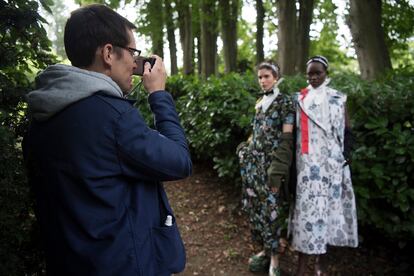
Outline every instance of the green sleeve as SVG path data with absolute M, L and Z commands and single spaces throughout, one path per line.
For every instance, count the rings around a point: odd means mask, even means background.
M 272 161 L 267 171 L 268 177 L 268 185 L 271 187 L 275 187 L 281 189 L 283 183 L 289 183 L 289 177 L 290 167 L 292 162 L 293 156 L 293 143 L 294 141 L 292 133 L 282 133 L 279 145 L 275 152 L 272 155 Z

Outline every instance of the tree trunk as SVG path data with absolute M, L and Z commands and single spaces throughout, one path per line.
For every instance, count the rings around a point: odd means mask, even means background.
M 262 0 L 256 0 L 256 9 L 257 13 L 256 20 L 256 64 L 258 64 L 264 60 L 264 47 L 263 43 L 264 31 L 264 23 L 265 11 Z
M 163 58 L 164 54 L 163 53 L 163 48 L 164 44 L 163 37 L 164 36 L 163 29 L 164 24 L 163 21 L 163 17 L 162 0 L 152 0 L 148 3 L 149 15 L 151 18 L 152 37 L 151 35 L 152 42 L 152 52 L 157 55 Z
M 382 3 L 381 0 L 368 0 L 362 1 L 354 0 L 350 0 L 350 12 L 347 21 L 350 28 L 357 56 L 362 79 L 373 80 L 388 69 L 392 69 L 389 53 L 385 43 L 385 35 L 381 23 L 381 7 Z
M 192 17 L 191 8 L 189 0 L 177 0 L 178 19 L 179 29 L 181 46 L 183 51 L 183 74 L 188 75 L 194 73 L 194 67 L 193 65 L 194 61 L 193 56 L 194 58 L 194 49 L 192 23 Z
M 225 68 L 225 72 L 227 73 L 236 71 L 237 63 L 237 26 L 238 12 L 239 0 L 220 0 L 221 16 L 222 37 L 223 41 L 223 47 Z
M 295 68 L 296 73 L 304 73 L 306 69 L 306 62 L 309 57 L 310 37 L 309 38 L 310 27 L 312 20 L 313 16 L 314 0 L 299 0 L 300 5 L 298 26 L 297 33 L 297 54 L 295 62 L 296 63 Z
M 173 18 L 173 11 L 171 5 L 171 0 L 164 0 L 165 10 L 165 20 L 167 31 L 167 37 L 169 44 L 170 55 L 171 71 L 171 75 L 174 75 L 178 73 L 177 58 L 177 50 L 175 38 L 175 28 Z
M 296 47 L 296 1 L 288 0 L 278 0 L 277 3 L 278 16 L 279 20 L 278 25 L 278 63 L 281 69 L 282 74 L 291 75 L 295 74 L 296 54 L 297 56 Z
M 202 0 L 201 3 L 200 15 L 201 33 L 201 74 L 204 78 L 208 78 L 210 75 L 214 75 L 216 72 L 216 62 L 217 46 L 216 42 L 217 38 L 217 21 L 216 0 Z
M 193 63 L 194 69 L 195 67 L 198 74 L 199 75 L 201 75 L 201 25 L 200 20 L 201 22 L 200 15 L 201 17 L 200 5 L 200 1 L 198 0 L 192 0 L 192 18 L 193 16 L 192 24 L 194 40 L 195 41 L 193 42 L 197 44 L 193 47 L 193 58 L 197 60 L 197 64 Z
M 66 8 L 66 7 L 63 2 L 59 1 L 55 1 L 52 7 L 51 7 L 53 14 L 54 22 L 51 22 L 51 25 L 47 26 L 53 29 L 55 36 L 55 37 L 52 41 L 53 46 L 56 52 L 56 54 L 63 58 L 67 58 L 65 49 L 64 45 L 64 41 L 63 37 L 65 24 L 67 19 L 63 14 Z

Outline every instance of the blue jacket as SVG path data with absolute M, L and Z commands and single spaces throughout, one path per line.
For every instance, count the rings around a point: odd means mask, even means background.
M 156 130 L 150 130 L 131 101 L 101 90 L 96 93 L 70 103 L 47 118 L 33 120 L 24 141 L 24 151 L 29 174 L 29 181 L 36 195 L 36 212 L 45 246 L 48 275 L 168 275 L 182 271 L 185 265 L 185 250 L 171 209 L 161 182 L 180 179 L 190 175 L 192 166 L 184 132 L 180 125 L 171 95 L 164 91 L 159 91 L 149 95 L 149 103 L 154 114 Z M 164 223 L 167 215 L 173 215 L 173 226 L 165 226 Z M 29 107 L 31 111 L 36 109 L 29 93 Z

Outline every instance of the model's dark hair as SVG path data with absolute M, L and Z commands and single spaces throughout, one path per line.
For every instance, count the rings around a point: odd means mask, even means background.
M 264 61 L 266 62 L 262 62 L 257 66 L 257 70 L 266 69 L 271 71 L 273 76 L 276 78 L 280 78 L 280 69 L 279 65 L 270 61 Z
M 80 8 L 72 12 L 66 23 L 64 35 L 64 43 L 67 56 L 73 66 L 80 67 L 86 67 L 92 64 L 95 54 L 97 48 L 108 43 L 122 46 L 126 46 L 130 43 L 128 33 L 128 29 L 136 29 L 135 25 L 105 5 L 97 4 L 92 4 Z

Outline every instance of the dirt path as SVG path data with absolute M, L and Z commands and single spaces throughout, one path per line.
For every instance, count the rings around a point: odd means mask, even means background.
M 170 182 L 165 184 L 169 199 L 177 218 L 179 227 L 186 246 L 187 256 L 187 267 L 179 276 L 199 275 L 204 276 L 227 275 L 225 276 L 267 275 L 264 273 L 252 273 L 247 270 L 247 259 L 260 249 L 251 242 L 249 228 L 246 216 L 239 209 L 240 194 L 233 186 L 220 182 L 211 170 L 199 167 L 195 167 L 193 176 L 182 181 Z M 334 248 L 330 250 L 330 275 L 396 275 L 388 258 L 383 254 L 362 248 L 354 249 L 344 248 L 340 249 Z M 282 275 L 293 275 L 297 262 L 297 254 L 289 251 L 281 257 Z

